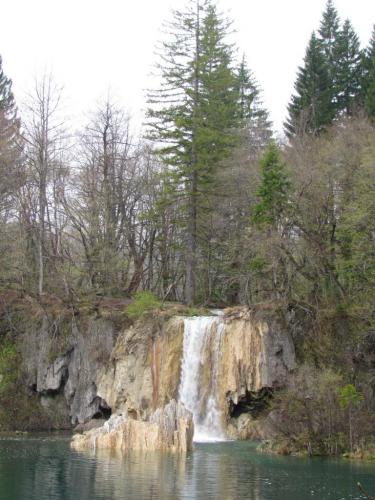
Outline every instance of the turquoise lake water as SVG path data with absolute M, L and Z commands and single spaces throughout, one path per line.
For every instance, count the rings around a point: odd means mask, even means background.
M 274 456 L 258 453 L 252 443 L 234 442 L 196 445 L 193 453 L 183 456 L 155 453 L 142 454 L 134 452 L 124 456 L 114 453 L 80 453 L 69 450 L 70 437 L 61 435 L 0 438 L 0 500 L 129 500 L 157 499 L 164 500 L 201 499 L 236 500 L 240 499 L 263 500 L 304 500 L 308 499 L 331 500 L 364 499 L 355 487 L 358 480 L 375 496 L 375 464 L 358 463 L 327 459 L 306 459 Z

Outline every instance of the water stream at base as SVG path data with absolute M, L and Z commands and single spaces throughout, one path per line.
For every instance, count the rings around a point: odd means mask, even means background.
M 179 398 L 186 408 L 192 412 L 195 427 L 194 442 L 212 442 L 225 440 L 225 435 L 222 426 L 222 416 L 217 397 L 218 391 L 218 373 L 224 324 L 220 316 L 203 316 L 184 319 L 184 331 L 183 354 Z

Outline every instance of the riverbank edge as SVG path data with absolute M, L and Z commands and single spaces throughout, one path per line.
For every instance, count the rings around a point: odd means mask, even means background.
M 318 453 L 309 453 L 308 449 L 304 450 L 300 450 L 292 449 L 290 442 L 274 440 L 264 440 L 257 444 L 256 449 L 258 452 L 263 453 L 282 456 L 290 456 L 303 458 L 310 457 L 331 458 L 363 462 L 375 463 L 375 445 L 370 444 L 370 450 L 360 450 L 353 452 L 345 452 L 337 455 L 333 455 Z

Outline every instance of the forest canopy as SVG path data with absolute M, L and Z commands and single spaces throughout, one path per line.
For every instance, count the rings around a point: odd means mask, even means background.
M 62 91 L 50 75 L 40 76 L 26 106 L 17 109 L 10 80 L 0 63 L 0 176 L 1 284 L 39 298 L 52 293 L 73 304 L 86 294 L 131 296 L 138 291 L 150 291 L 161 300 L 180 300 L 188 304 L 221 305 L 281 299 L 315 308 L 320 304 L 342 304 L 368 311 L 374 292 L 374 206 L 375 30 L 366 48 L 362 48 L 350 20 L 341 21 L 332 1 L 328 1 L 319 26 L 308 43 L 303 63 L 298 70 L 285 124 L 286 140 L 277 142 L 274 138 L 269 115 L 262 102 L 262 91 L 247 62 L 230 40 L 231 24 L 211 0 L 188 0 L 184 10 L 172 12 L 158 56 L 159 87 L 149 91 L 145 134 L 134 137 L 128 113 L 109 98 L 92 111 L 86 125 L 74 134 L 67 130 L 61 112 Z

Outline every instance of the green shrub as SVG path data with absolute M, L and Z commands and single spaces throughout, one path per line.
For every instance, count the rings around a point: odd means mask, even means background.
M 275 395 L 272 409 L 276 411 L 277 417 L 276 425 L 290 450 L 299 452 L 305 450 L 310 454 L 321 455 L 336 455 L 355 450 L 365 449 L 366 444 L 374 441 L 374 416 L 368 401 L 365 401 L 365 395 L 357 391 L 353 384 L 343 386 L 344 380 L 343 375 L 328 368 L 319 368 L 305 364 L 299 367 L 291 376 L 287 387 Z
M 152 310 L 159 309 L 161 308 L 162 304 L 151 292 L 145 291 L 137 292 L 134 296 L 134 300 L 126 309 L 126 313 L 131 319 L 135 319 L 140 318 L 143 314 Z
M 198 316 L 202 315 L 202 310 L 196 307 L 189 307 L 184 313 L 185 316 L 192 317 Z
M 353 384 L 348 384 L 340 390 L 339 399 L 340 405 L 345 409 L 351 406 L 358 406 L 363 399 L 364 401 L 364 397 L 362 393 L 358 392 Z

